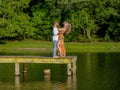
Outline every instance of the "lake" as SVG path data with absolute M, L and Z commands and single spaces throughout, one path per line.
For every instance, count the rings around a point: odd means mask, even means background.
M 66 66 L 67 65 L 63 65 L 45 64 L 26 64 L 27 68 L 27 73 L 26 77 L 23 78 L 22 71 L 23 64 L 21 64 L 21 76 L 19 77 L 14 77 L 14 64 L 0 64 L 0 90 L 120 90 L 120 54 L 118 51 L 117 53 L 113 52 L 97 52 L 99 53 L 85 52 L 82 53 L 76 52 L 72 53 L 68 53 L 68 55 L 74 55 L 78 57 L 77 60 L 77 72 L 76 76 L 72 77 L 67 77 Z M 15 51 L 11 53 L 7 52 L 0 51 L 0 54 L 3 55 L 35 55 L 33 56 L 42 55 L 49 56 L 52 54 L 50 53 L 46 53 L 42 54 L 37 51 L 29 52 L 25 51 L 24 53 L 16 53 Z M 45 69 L 51 69 L 51 75 L 49 76 L 45 76 L 43 73 L 44 68 Z

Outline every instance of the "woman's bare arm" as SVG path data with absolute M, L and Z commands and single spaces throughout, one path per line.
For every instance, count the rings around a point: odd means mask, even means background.
M 65 28 L 58 28 L 59 31 L 65 31 L 67 29 Z

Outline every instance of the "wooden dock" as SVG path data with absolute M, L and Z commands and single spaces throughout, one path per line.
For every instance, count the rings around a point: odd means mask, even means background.
M 56 58 L 50 57 L 34 56 L 0 56 L 0 63 L 15 63 L 15 75 L 18 76 L 20 75 L 20 63 L 34 63 L 49 64 L 66 64 L 67 66 L 67 72 L 68 76 L 71 76 L 76 74 L 76 64 L 77 56 L 68 56 L 63 58 L 59 57 Z

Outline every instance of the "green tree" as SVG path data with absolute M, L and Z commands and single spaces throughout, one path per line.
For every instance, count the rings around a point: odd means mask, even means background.
M 0 38 L 5 39 L 17 39 L 21 40 L 22 39 L 29 38 L 34 34 L 33 32 L 34 28 L 32 27 L 32 23 L 30 22 L 30 18 L 25 12 L 24 14 L 24 9 L 28 7 L 29 5 L 30 0 L 15 0 L 17 1 L 13 0 L 2 0 L 0 6 L 0 33 L 1 31 L 0 36 Z
M 52 36 L 52 32 L 51 32 L 53 25 L 54 21 L 59 21 L 62 25 L 62 22 L 66 21 L 70 23 L 71 23 L 72 27 L 71 33 L 67 36 L 65 38 L 66 41 L 78 41 L 93 40 L 93 38 L 104 41 L 120 41 L 120 0 L 1 0 L 0 3 L 0 39 L 5 39 L 14 40 L 12 39 L 18 40 L 29 39 L 29 38 L 33 39 L 42 40 L 46 40 L 50 41 Z
M 112 22 L 117 23 L 118 19 L 119 16 L 117 15 L 119 14 L 117 8 L 118 10 L 118 5 L 120 5 L 120 3 L 118 3 L 118 0 L 107 0 L 101 1 L 103 0 L 96 1 L 98 0 L 93 0 L 93 2 L 92 2 L 94 6 L 95 9 L 93 10 L 95 10 L 94 13 L 95 11 L 94 15 L 96 22 L 98 25 L 100 29 L 98 31 L 98 36 L 102 36 L 102 38 L 106 41 L 110 41 L 112 36 L 111 37 L 110 31 L 111 33 L 110 27 L 112 30 L 110 22 Z M 113 24 L 116 25 L 118 24 Z

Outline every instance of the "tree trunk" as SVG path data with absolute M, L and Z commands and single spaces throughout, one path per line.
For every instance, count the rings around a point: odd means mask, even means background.
M 91 40 L 91 30 L 86 30 L 86 33 L 89 40 Z

